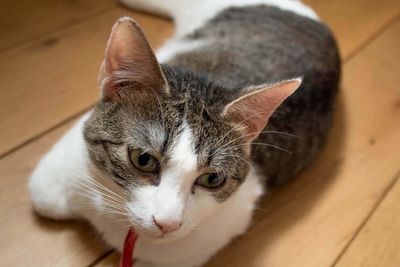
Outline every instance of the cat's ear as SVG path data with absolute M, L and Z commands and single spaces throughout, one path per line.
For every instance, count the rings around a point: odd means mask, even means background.
M 168 88 L 167 83 L 160 66 L 148 42 L 138 24 L 132 19 L 128 17 L 123 17 L 114 24 L 107 46 L 104 60 L 100 69 L 99 78 L 99 82 L 103 100 L 111 100 L 116 91 L 121 88 L 120 84 L 133 83 L 138 84 L 141 88 L 153 90 L 157 93 L 162 94 L 168 94 Z
M 284 81 L 276 84 L 259 86 L 246 88 L 243 95 L 238 98 L 227 105 L 225 107 L 222 115 L 237 124 L 241 125 L 244 132 L 244 138 L 245 142 L 251 142 L 259 135 L 266 125 L 270 117 L 283 101 L 293 93 L 300 85 L 302 81 L 301 77 L 296 79 Z

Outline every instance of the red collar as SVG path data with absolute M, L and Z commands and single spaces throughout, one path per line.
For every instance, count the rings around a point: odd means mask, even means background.
M 134 249 L 137 238 L 137 236 L 133 228 L 134 227 L 131 227 L 128 232 L 125 239 L 122 255 L 121 257 L 119 266 L 122 267 L 133 267 L 133 261 L 132 263 L 133 253 Z

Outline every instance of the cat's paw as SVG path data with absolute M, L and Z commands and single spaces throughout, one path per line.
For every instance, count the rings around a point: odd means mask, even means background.
M 56 219 L 71 219 L 74 217 L 69 206 L 67 194 L 67 187 L 62 178 L 62 173 L 56 171 L 49 165 L 50 163 L 46 156 L 39 164 L 29 179 L 29 190 L 34 209 L 39 214 L 45 217 Z

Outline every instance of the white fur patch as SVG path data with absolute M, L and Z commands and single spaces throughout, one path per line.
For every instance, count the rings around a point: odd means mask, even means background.
M 132 189 L 133 200 L 127 205 L 132 215 L 132 219 L 137 225 L 141 231 L 152 236 L 159 236 L 160 232 L 154 223 L 153 216 L 159 224 L 172 225 L 178 225 L 183 223 L 182 229 L 167 235 L 171 238 L 181 237 L 191 230 L 190 225 L 185 214 L 190 217 L 191 209 L 188 205 L 188 198 L 191 194 L 191 189 L 195 180 L 199 174 L 197 168 L 197 158 L 194 151 L 193 138 L 192 132 L 189 126 L 184 122 L 181 131 L 172 144 L 170 149 L 167 153 L 169 158 L 162 166 L 160 174 L 160 183 L 156 186 L 143 186 Z
M 157 192 L 155 196 L 155 205 L 157 208 L 155 211 L 155 217 L 161 220 L 172 221 L 182 220 L 183 213 L 185 208 L 186 199 L 197 176 L 197 158 L 194 152 L 193 138 L 191 128 L 184 122 L 182 131 L 173 144 L 170 153 L 170 159 L 166 168 L 161 174 L 160 181 Z
M 172 39 L 166 43 L 157 51 L 156 56 L 160 63 L 164 63 L 175 57 L 177 55 L 181 53 L 192 51 L 205 46 L 209 43 L 208 42 L 204 40 L 194 40 L 196 41 L 190 40 Z
M 261 4 L 264 4 L 278 7 L 284 10 L 291 11 L 299 15 L 307 17 L 318 21 L 319 19 L 315 12 L 308 6 L 297 0 L 208 0 L 194 1 L 172 0 L 165 0 L 161 1 L 157 0 L 120 0 L 121 2 L 130 7 L 169 16 L 175 20 L 177 28 L 176 35 L 181 37 L 201 27 L 209 20 L 215 16 L 221 11 L 230 7 L 237 7 Z
M 182 130 L 181 134 L 179 135 L 177 139 L 174 143 L 173 149 L 171 153 L 171 158 L 170 160 L 171 164 L 175 165 L 176 170 L 189 171 L 197 169 L 197 157 L 194 151 L 194 147 L 192 131 L 187 123 L 183 123 Z

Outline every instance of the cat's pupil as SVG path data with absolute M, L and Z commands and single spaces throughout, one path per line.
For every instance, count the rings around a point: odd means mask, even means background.
M 140 166 L 147 166 L 150 162 L 152 158 L 151 157 L 148 153 L 143 153 L 145 154 L 140 155 L 138 159 L 138 162 Z
M 208 178 L 208 183 L 212 185 L 215 184 L 217 184 L 219 180 L 219 178 L 217 174 L 210 174 Z

